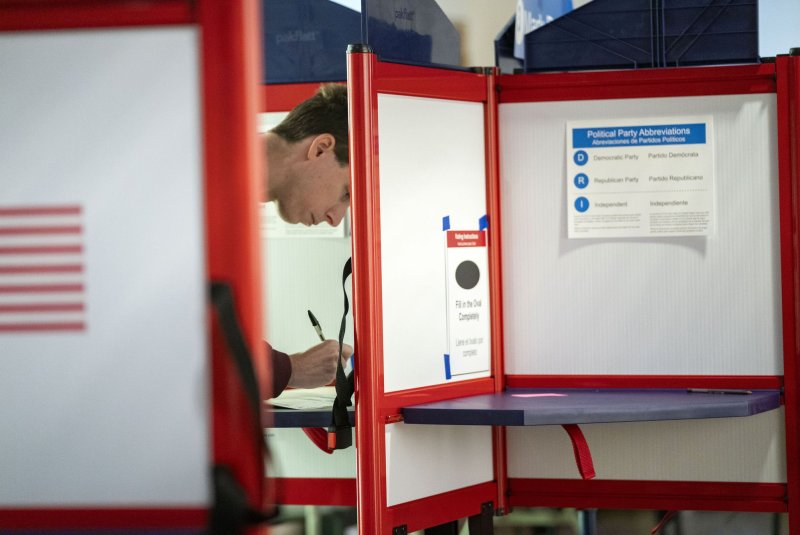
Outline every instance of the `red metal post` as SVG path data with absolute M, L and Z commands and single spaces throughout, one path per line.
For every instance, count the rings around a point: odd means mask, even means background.
M 800 168 L 800 77 L 800 57 L 779 56 L 776 61 L 777 73 L 778 154 L 781 242 L 781 274 L 782 286 L 785 418 L 787 495 L 790 533 L 800 533 L 800 439 L 798 427 L 798 416 L 800 412 L 798 389 L 800 382 L 798 375 L 798 354 L 800 329 L 797 328 L 798 308 L 800 304 L 797 293 L 800 288 L 798 269 L 798 233 L 800 208 L 798 204 L 798 180 Z
M 203 114 L 207 257 L 209 279 L 228 282 L 233 289 L 239 319 L 248 345 L 252 351 L 256 372 L 262 386 L 269 383 L 263 336 L 262 275 L 260 244 L 259 202 L 262 198 L 263 166 L 257 131 L 258 91 L 260 82 L 259 7 L 257 0 L 237 0 L 223 3 L 208 0 L 197 3 L 202 41 Z M 218 331 L 212 329 L 213 407 L 213 448 L 215 462 L 229 466 L 252 500 L 252 505 L 260 507 L 264 496 L 263 462 L 252 438 L 252 414 Z
M 356 422 L 358 523 L 360 532 L 381 535 L 391 532 L 391 527 L 384 525 L 383 513 L 386 508 L 385 459 L 385 423 L 380 416 L 380 401 L 383 395 L 383 365 L 379 190 L 377 151 L 377 97 L 372 86 L 373 72 L 376 59 L 367 46 L 351 45 L 347 60 L 350 142 L 353 267 L 353 313 L 356 337 Z
M 486 151 L 486 183 L 489 247 L 489 286 L 491 310 L 491 366 L 495 392 L 502 392 L 505 388 L 502 273 L 502 226 L 500 190 L 498 106 L 497 89 L 497 68 L 486 75 L 486 97 L 484 123 Z M 494 474 L 497 485 L 497 495 L 494 508 L 497 512 L 504 514 L 508 512 L 507 496 L 508 492 L 507 484 L 506 431 L 505 426 L 495 426 L 492 430 Z

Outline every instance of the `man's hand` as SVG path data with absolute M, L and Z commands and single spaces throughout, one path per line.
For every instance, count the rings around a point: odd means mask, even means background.
M 303 352 L 291 355 L 292 371 L 288 386 L 296 388 L 313 388 L 327 385 L 335 379 L 339 349 L 338 340 L 327 340 Z M 342 350 L 342 364 L 344 365 L 353 352 L 353 347 L 343 343 Z

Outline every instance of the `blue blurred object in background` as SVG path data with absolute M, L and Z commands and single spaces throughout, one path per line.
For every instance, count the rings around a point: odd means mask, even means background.
M 359 3 L 340 0 L 264 0 L 262 9 L 265 83 L 269 84 L 341 81 L 346 80 L 346 50 L 348 44 L 362 43 L 370 45 L 381 60 L 419 65 L 460 66 L 460 37 L 455 28 L 434 0 L 363 0 Z
M 524 61 L 525 55 L 525 35 L 539 28 L 572 10 L 573 6 L 572 0 L 518 0 L 515 17 L 514 44 L 514 57 Z
M 587 4 L 526 35 L 524 67 L 526 72 L 556 70 L 607 69 L 747 63 L 759 62 L 758 39 L 758 0 L 594 0 Z

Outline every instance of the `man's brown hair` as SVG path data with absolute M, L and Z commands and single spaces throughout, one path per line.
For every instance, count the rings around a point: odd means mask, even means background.
M 310 136 L 314 136 L 326 133 L 333 135 L 335 139 L 335 146 L 334 151 L 337 161 L 344 166 L 349 163 L 348 121 L 347 100 L 347 89 L 345 85 L 334 83 L 322 84 L 313 96 L 298 105 L 275 127 L 271 131 L 290 143 L 298 142 Z

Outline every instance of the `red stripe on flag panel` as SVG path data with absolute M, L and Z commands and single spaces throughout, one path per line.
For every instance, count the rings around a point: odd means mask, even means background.
M 0 254 L 18 255 L 41 254 L 74 254 L 83 252 L 83 247 L 80 245 L 54 245 L 52 246 L 0 246 Z
M 0 207 L 0 216 L 42 216 L 65 215 L 80 215 L 82 211 L 81 206 L 23 206 L 19 207 Z
M 0 266 L 0 274 L 27 274 L 50 273 L 78 273 L 83 272 L 83 266 L 80 264 L 43 264 L 39 265 L 14 265 Z
M 85 307 L 83 303 L 42 303 L 40 304 L 7 304 L 9 305 L 0 304 L 0 313 L 13 313 L 36 312 L 63 312 L 67 311 L 76 312 L 83 311 Z
M 81 231 L 81 226 L 72 225 L 70 226 L 53 226 L 31 227 L 0 227 L 0 235 L 36 235 L 59 234 L 79 234 Z
M 22 323 L 4 324 L 0 323 L 0 332 L 41 332 L 46 331 L 50 332 L 63 331 L 82 331 L 86 330 L 86 326 L 84 322 L 66 323 L 54 323 Z
M 4 258 L 5 263 L 0 267 L 0 333 L 13 333 L 86 331 L 84 298 L 85 288 L 84 279 L 82 207 L 78 205 L 0 206 L 0 257 L 7 255 L 24 255 L 31 258 L 11 264 L 12 258 Z M 65 302 L 49 299 L 43 300 L 41 296 L 53 293 L 70 293 L 71 299 Z M 47 241 L 69 236 L 72 243 L 62 244 Z M 66 219 L 54 222 L 53 216 Z M 62 259 L 57 255 L 71 255 Z
M 57 293 L 66 292 L 81 292 L 85 289 L 82 284 L 47 284 L 45 285 L 4 285 L 0 286 L 0 293 L 42 293 L 53 292 Z

